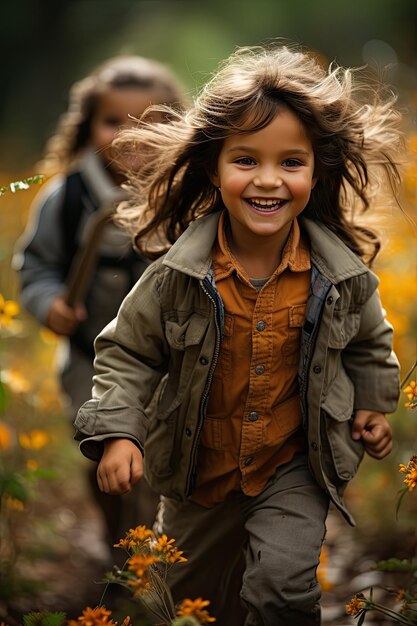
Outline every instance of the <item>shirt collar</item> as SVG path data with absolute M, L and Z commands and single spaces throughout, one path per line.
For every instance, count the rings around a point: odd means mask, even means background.
M 301 272 L 311 269 L 310 251 L 306 238 L 302 236 L 297 218 L 294 218 L 292 226 L 286 243 L 284 247 L 281 261 L 273 275 L 276 276 L 280 274 L 287 268 L 294 272 Z M 247 278 L 245 272 L 231 251 L 227 239 L 226 231 L 227 221 L 227 212 L 223 210 L 218 224 L 217 239 L 216 244 L 213 250 L 213 259 L 216 281 L 229 277 L 234 271 L 243 277 Z

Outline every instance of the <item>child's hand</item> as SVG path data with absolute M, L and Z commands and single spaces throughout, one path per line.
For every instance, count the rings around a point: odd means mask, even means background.
M 366 410 L 357 410 L 354 419 L 352 429 L 352 439 L 357 440 L 362 439 L 367 453 L 371 456 L 377 459 L 381 459 L 388 455 L 392 447 L 392 430 L 384 414 Z
M 82 304 L 78 304 L 73 308 L 67 304 L 62 296 L 58 296 L 53 300 L 50 308 L 47 314 L 47 318 L 46 322 L 48 327 L 54 332 L 59 335 L 71 336 L 76 331 L 78 324 L 86 318 L 86 312 L 84 307 Z
M 119 495 L 129 492 L 134 484 L 138 482 L 143 474 L 143 464 L 142 455 L 139 449 L 131 440 L 122 438 L 105 439 L 103 455 L 97 469 L 97 479 L 100 490 L 108 494 L 115 495 Z

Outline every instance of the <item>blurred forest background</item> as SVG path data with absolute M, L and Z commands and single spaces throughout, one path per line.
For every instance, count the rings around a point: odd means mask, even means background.
M 398 91 L 408 148 L 402 207 L 385 207 L 375 218 L 383 234 L 384 246 L 375 269 L 381 279 L 381 293 L 389 318 L 395 328 L 395 346 L 405 376 L 416 360 L 417 294 L 416 208 L 417 204 L 417 0 L 299 0 L 293 3 L 282 0 L 55 0 L 16 0 L 2 3 L 0 22 L 0 146 L 0 185 L 39 173 L 36 164 L 60 114 L 67 108 L 68 88 L 106 58 L 119 54 L 138 54 L 156 59 L 172 67 L 193 96 L 215 68 L 236 46 L 256 44 L 280 37 L 302 44 L 327 60 L 350 66 L 367 66 L 376 75 Z M 94 600 L 86 581 L 94 578 L 100 565 L 99 522 L 86 498 L 80 470 L 84 461 L 71 441 L 71 427 L 65 417 L 65 403 L 59 394 L 54 370 L 59 343 L 54 335 L 41 328 L 22 310 L 0 336 L 0 486 L 1 498 L 0 545 L 0 618 L 35 608 L 77 609 L 83 602 L 98 603 L 99 592 Z M 397 468 L 417 452 L 417 413 L 404 407 L 405 393 L 396 414 L 390 417 L 396 439 L 392 455 L 381 463 L 366 459 L 347 495 L 359 527 L 350 531 L 338 520 L 334 522 L 327 541 L 325 585 L 329 604 L 336 607 L 330 623 L 342 623 L 344 594 L 355 590 L 354 576 L 363 576 L 377 560 L 395 556 L 402 559 L 416 558 L 417 491 L 404 498 L 398 521 L 394 513 L 403 477 Z M 37 187 L 0 197 L 0 293 L 5 300 L 19 302 L 18 285 L 10 266 L 13 248 L 26 223 L 29 207 Z M 0 320 L 4 313 L 4 302 L 0 298 Z

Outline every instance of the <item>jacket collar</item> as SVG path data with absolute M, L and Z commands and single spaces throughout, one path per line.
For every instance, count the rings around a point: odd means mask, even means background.
M 212 263 L 211 256 L 211 251 L 217 236 L 218 222 L 222 212 L 218 211 L 193 221 L 185 231 L 173 245 L 164 257 L 163 264 L 173 269 L 175 269 L 201 280 L 205 278 L 209 272 Z
M 372 281 L 377 287 L 378 279 L 352 251 L 340 241 L 336 235 L 323 225 L 306 218 L 300 218 L 300 224 L 308 235 L 311 245 L 311 261 L 326 278 L 335 285 L 347 279 L 368 273 L 373 277 Z M 211 251 L 217 236 L 218 221 L 222 212 L 215 212 L 194 221 L 174 244 L 164 257 L 163 264 L 201 280 L 207 275 L 211 266 Z
M 74 169 L 78 170 L 97 203 L 97 206 L 107 206 L 125 199 L 127 195 L 113 180 L 107 171 L 96 151 L 89 147 L 83 154 L 77 163 Z
M 378 284 L 378 279 L 361 260 L 358 256 L 351 251 L 337 236 L 322 223 L 319 224 L 307 218 L 302 218 L 300 222 L 310 241 L 311 247 L 311 255 L 312 263 L 319 269 L 320 273 L 330 280 L 333 285 L 353 277 L 368 273 L 373 276 Z

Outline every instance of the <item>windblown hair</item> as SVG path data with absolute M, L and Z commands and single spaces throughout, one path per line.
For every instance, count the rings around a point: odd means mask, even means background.
M 203 89 L 192 108 L 182 115 L 172 115 L 171 123 L 164 125 L 142 124 L 136 129 L 122 131 L 113 144 L 121 151 L 146 151 L 147 167 L 130 180 L 131 199 L 118 208 L 118 221 L 129 230 L 139 251 L 153 259 L 164 253 L 194 219 L 223 208 L 220 192 L 211 182 L 224 139 L 231 134 L 254 132 L 267 126 L 284 107 L 290 108 L 304 124 L 314 150 L 317 181 L 304 212 L 305 216 L 324 224 L 338 235 L 352 251 L 370 264 L 378 252 L 380 244 L 377 236 L 368 228 L 357 224 L 356 216 L 372 206 L 386 180 L 390 195 L 398 202 L 400 178 L 398 160 L 402 144 L 402 135 L 399 129 L 401 114 L 394 108 L 395 98 L 394 93 L 353 83 L 358 72 L 332 65 L 326 70 L 312 55 L 286 46 L 260 47 L 244 47 L 233 53 Z
M 100 65 L 88 76 L 74 84 L 70 89 L 68 108 L 59 119 L 55 133 L 48 141 L 45 147 L 43 160 L 40 165 L 42 172 L 48 174 L 66 171 L 72 163 L 89 143 L 91 136 L 91 125 L 98 104 L 103 94 L 112 89 L 137 88 L 149 93 L 153 103 L 170 105 L 174 110 L 184 110 L 187 104 L 182 86 L 168 68 L 153 60 L 137 56 L 118 56 L 110 59 Z

